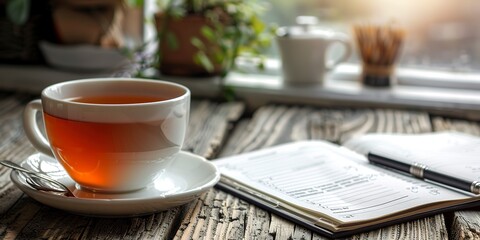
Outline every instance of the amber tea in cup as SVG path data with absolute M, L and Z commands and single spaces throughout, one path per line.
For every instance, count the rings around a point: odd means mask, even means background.
M 187 125 L 189 108 L 189 90 L 180 85 L 159 81 L 131 79 L 94 79 L 65 82 L 48 87 L 42 93 L 42 99 L 33 101 L 27 105 L 24 118 L 24 124 L 27 135 L 34 146 L 43 153 L 53 156 L 61 163 L 71 178 L 82 187 L 90 190 L 115 192 L 136 190 L 146 186 L 162 173 L 180 150 L 184 140 Z M 37 124 L 34 119 L 36 111 L 42 111 L 43 113 L 48 141 L 39 133 Z

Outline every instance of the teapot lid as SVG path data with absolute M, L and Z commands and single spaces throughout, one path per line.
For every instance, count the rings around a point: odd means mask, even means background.
M 320 28 L 317 26 L 318 20 L 315 16 L 297 16 L 296 19 L 297 26 L 281 27 L 277 31 L 277 36 L 282 37 L 295 38 L 308 39 L 323 38 L 332 36 L 333 32 L 324 28 Z

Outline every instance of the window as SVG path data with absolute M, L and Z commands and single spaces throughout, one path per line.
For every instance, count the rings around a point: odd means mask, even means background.
M 320 25 L 352 34 L 351 29 L 353 23 L 388 22 L 394 22 L 407 30 L 406 40 L 400 60 L 400 66 L 420 68 L 467 72 L 480 72 L 480 2 L 473 0 L 456 1 L 434 0 L 405 0 L 401 1 L 395 0 L 299 0 L 295 1 L 285 0 L 268 0 L 271 10 L 266 12 L 265 19 L 276 22 L 282 26 L 294 24 L 295 17 L 301 15 L 308 15 L 318 17 Z M 351 61 L 356 61 L 354 57 Z

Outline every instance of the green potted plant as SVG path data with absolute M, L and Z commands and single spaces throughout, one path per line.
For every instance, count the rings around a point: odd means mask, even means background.
M 159 69 L 162 74 L 188 76 L 210 76 L 215 75 L 224 77 L 231 69 L 235 68 L 235 59 L 241 55 L 248 55 L 252 57 L 259 57 L 264 49 L 270 45 L 273 28 L 268 26 L 260 19 L 259 14 L 266 8 L 253 0 L 165 0 L 158 2 L 160 9 L 155 15 L 155 19 L 159 41 L 158 50 L 158 59 Z
M 27 20 L 30 12 L 30 4 L 31 6 L 30 0 L 9 0 L 7 1 L 6 2 L 5 11 L 8 18 L 11 21 L 15 24 L 20 25 L 24 24 Z

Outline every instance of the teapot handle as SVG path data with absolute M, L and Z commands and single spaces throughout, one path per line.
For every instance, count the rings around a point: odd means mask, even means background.
M 339 64 L 348 60 L 352 53 L 352 47 L 350 43 L 349 39 L 346 35 L 342 34 L 337 34 L 332 40 L 329 45 L 329 47 L 334 43 L 338 42 L 339 43 L 343 45 L 345 50 L 343 53 L 343 55 L 339 58 L 330 63 L 327 63 L 326 70 L 331 70 Z

